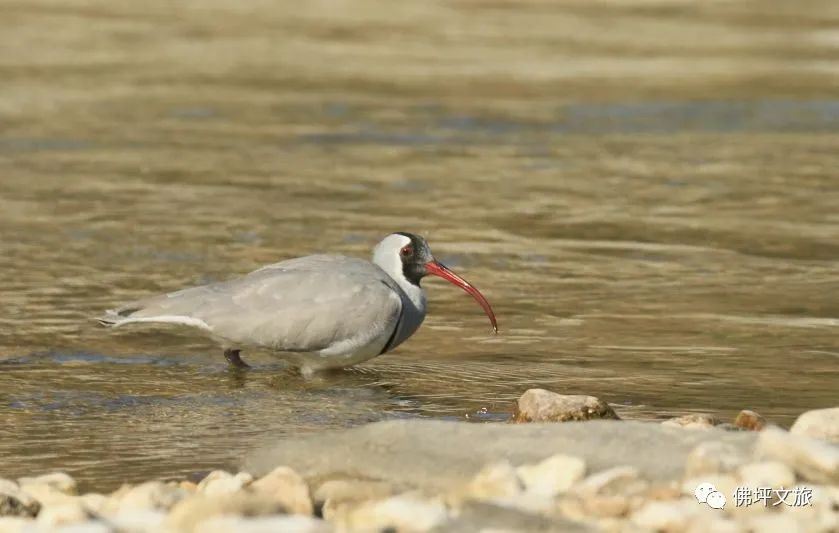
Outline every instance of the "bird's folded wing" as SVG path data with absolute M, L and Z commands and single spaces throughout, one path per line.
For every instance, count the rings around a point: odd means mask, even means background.
M 184 290 L 140 301 L 113 311 L 110 316 L 121 317 L 123 322 L 149 322 L 164 316 L 163 322 L 176 322 L 194 326 L 204 324 L 209 331 L 233 344 L 257 345 L 273 349 L 291 351 L 318 351 L 343 342 L 362 343 L 382 336 L 386 339 L 395 327 L 401 312 L 402 300 L 384 273 L 372 264 L 359 260 L 342 262 L 329 256 L 315 256 L 307 261 L 293 260 L 266 267 L 234 280 Z

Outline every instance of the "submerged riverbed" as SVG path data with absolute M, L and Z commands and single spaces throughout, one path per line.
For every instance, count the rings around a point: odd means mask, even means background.
M 787 3 L 688 4 L 448 2 L 410 5 L 365 1 L 353 8 L 325 1 L 293 9 L 268 2 L 240 5 L 219 1 L 173 5 L 153 0 L 134 7 L 65 0 L 14 5 L 6 11 L 14 24 L 0 36 L 0 244 L 0 453 L 3 478 L 60 469 L 100 489 L 156 476 L 167 477 L 236 464 L 244 452 L 283 436 L 400 417 L 503 421 L 522 390 L 534 387 L 599 396 L 626 418 L 652 419 L 705 410 L 729 418 L 743 407 L 753 409 L 784 425 L 807 409 L 836 405 L 839 352 L 839 187 L 839 102 L 836 97 L 836 37 L 823 21 L 839 15 L 830 1 L 811 12 L 791 13 Z M 422 329 L 397 351 L 345 372 L 305 382 L 268 354 L 242 354 L 256 368 L 244 374 L 229 371 L 218 348 L 182 329 L 103 331 L 90 319 L 105 309 L 135 298 L 237 275 L 284 258 L 327 251 L 366 257 L 380 237 L 397 229 L 424 234 L 440 260 L 456 269 L 485 293 L 499 316 L 501 334 L 495 337 L 472 299 L 440 281 L 426 281 L 431 311 Z

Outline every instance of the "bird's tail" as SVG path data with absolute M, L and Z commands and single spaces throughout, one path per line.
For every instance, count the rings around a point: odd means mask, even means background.
M 118 327 L 123 324 L 132 320 L 131 318 L 133 314 L 142 309 L 142 307 L 135 304 L 132 304 L 115 309 L 107 310 L 104 315 L 97 317 L 96 320 L 101 325 L 107 327 Z

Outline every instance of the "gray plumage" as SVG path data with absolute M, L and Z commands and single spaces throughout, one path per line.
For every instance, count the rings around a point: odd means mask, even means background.
M 238 357 L 241 348 L 254 347 L 277 352 L 308 374 L 319 369 L 347 367 L 393 349 L 413 334 L 424 320 L 426 309 L 425 293 L 418 281 L 430 272 L 459 286 L 479 301 L 496 329 L 495 317 L 484 297 L 467 282 L 434 260 L 426 241 L 418 236 L 406 233 L 394 233 L 382 240 L 374 249 L 372 262 L 355 258 L 333 255 L 314 255 L 280 262 L 231 280 L 178 291 L 137 301 L 106 312 L 99 320 L 105 326 L 118 327 L 140 323 L 180 324 L 201 330 L 223 345 L 226 357 L 231 364 L 241 367 L 248 366 Z

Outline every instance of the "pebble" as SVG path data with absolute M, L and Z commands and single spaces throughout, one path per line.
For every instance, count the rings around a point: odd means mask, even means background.
M 63 472 L 56 472 L 35 477 L 23 477 L 18 479 L 18 483 L 21 488 L 28 491 L 29 487 L 42 486 L 46 486 L 54 491 L 68 495 L 77 495 L 77 482 L 70 476 Z
M 839 443 L 839 407 L 821 409 L 808 411 L 800 415 L 796 420 L 790 429 L 790 433 L 797 435 L 801 435 L 824 440 L 834 443 Z
M 800 476 L 806 480 L 817 483 L 839 484 L 839 447 L 817 439 L 800 435 L 795 435 L 778 428 L 770 427 L 760 432 L 756 445 L 756 453 L 757 457 L 783 462 L 789 466 Z
M 10 516 L 0 516 L 0 533 L 17 533 L 32 529 L 33 521 L 25 518 Z
M 658 532 L 680 532 L 685 530 L 692 519 L 702 508 L 698 506 L 696 501 L 682 500 L 675 501 L 654 501 L 646 503 L 639 509 L 631 514 L 630 518 L 631 522 L 640 527 Z
M 449 519 L 447 510 L 444 504 L 437 499 L 426 499 L 414 494 L 402 494 L 378 501 L 365 503 L 342 516 L 335 518 L 339 529 L 344 528 L 351 531 L 384 531 L 415 532 L 428 531 L 442 526 Z
M 524 490 L 524 486 L 517 473 L 516 469 L 507 461 L 501 461 L 486 466 L 474 476 L 465 489 L 464 497 L 479 500 L 492 500 L 498 498 L 512 497 L 521 494 Z
M 122 511 L 117 515 L 109 518 L 108 521 L 119 533 L 156 533 L 163 530 L 167 515 L 165 512 L 149 510 Z
M 128 512 L 141 511 L 167 511 L 190 494 L 181 488 L 158 481 L 151 481 L 134 486 L 125 486 L 114 492 L 101 508 L 103 513 L 109 515 L 116 515 Z
M 699 444 L 687 455 L 685 466 L 685 477 L 696 477 L 709 474 L 726 473 L 734 472 L 739 467 L 749 461 L 749 455 L 734 445 L 721 441 L 707 441 Z
M 18 489 L 17 485 L 11 482 L 8 482 L 0 484 L 0 517 L 33 517 L 37 515 L 41 508 L 40 503 L 29 495 Z
M 583 497 L 598 495 L 635 495 L 647 489 L 648 485 L 640 476 L 637 468 L 629 466 L 619 466 L 599 472 L 590 476 L 573 486 L 573 492 Z
M 396 494 L 395 487 L 389 483 L 361 480 L 331 480 L 322 484 L 314 493 L 314 501 L 321 510 L 321 514 L 326 521 L 332 519 L 338 510 L 342 506 L 367 500 L 385 499 Z
M 517 400 L 512 421 L 517 423 L 536 422 L 554 422 L 581 421 L 595 419 L 620 419 L 613 409 L 605 402 L 593 396 L 577 395 L 563 395 L 542 389 L 529 389 Z
M 70 524 L 76 524 L 90 520 L 93 516 L 78 499 L 68 501 L 58 504 L 45 506 L 39 513 L 36 520 L 39 525 L 53 528 Z
M 308 486 L 301 476 L 291 468 L 284 466 L 279 466 L 261 478 L 250 485 L 250 490 L 263 495 L 279 503 L 288 513 L 304 515 L 313 515 L 313 505 Z
M 763 416 L 752 410 L 742 410 L 736 417 L 734 421 L 734 426 L 741 429 L 751 431 L 761 431 L 766 425 L 766 421 Z
M 698 515 L 694 515 L 696 519 L 690 522 L 685 533 L 743 533 L 743 528 L 741 528 L 735 520 L 719 516 L 710 515 L 706 513 L 703 513 Z
M 261 494 L 242 491 L 230 494 L 209 496 L 201 494 L 192 496 L 181 501 L 174 506 L 167 517 L 166 525 L 170 528 L 189 533 L 193 531 L 200 523 L 207 519 L 223 515 L 246 516 L 253 517 L 280 514 L 285 514 L 286 510 L 284 506 L 274 498 Z
M 227 516 L 215 518 L 203 522 L 195 529 L 195 533 L 228 533 L 232 532 L 241 533 L 329 533 L 333 530 L 325 521 L 300 515 L 293 515 L 285 516 L 276 516 L 252 518 L 233 517 Z
M 662 425 L 668 427 L 677 427 L 687 429 L 710 429 L 720 425 L 721 421 L 713 415 L 707 414 L 696 413 L 694 414 L 688 414 L 666 420 L 662 422 Z
M 228 472 L 221 470 L 216 470 L 207 475 L 197 486 L 196 490 L 201 493 L 209 496 L 229 494 L 237 492 L 250 485 L 253 481 L 253 476 L 246 472 L 241 472 L 234 475 Z
M 784 487 L 790 487 L 794 485 L 796 481 L 795 475 L 791 468 L 779 461 L 763 461 L 761 462 L 750 463 L 740 467 L 737 472 L 741 483 L 750 487 L 771 487 L 775 488 Z
M 791 515 L 778 513 L 760 513 L 762 514 L 751 515 L 744 521 L 746 526 L 746 531 L 751 531 L 763 533 L 806 533 L 811 530 L 805 527 Z
M 548 458 L 537 464 L 519 466 L 516 470 L 518 478 L 522 481 L 527 492 L 539 496 L 554 497 L 567 491 L 575 483 L 582 479 L 586 470 L 586 464 L 584 460 L 575 456 L 558 454 Z
M 110 499 L 109 497 L 98 493 L 89 493 L 78 497 L 78 499 L 82 505 L 92 513 L 97 514 L 102 514 L 105 507 Z

